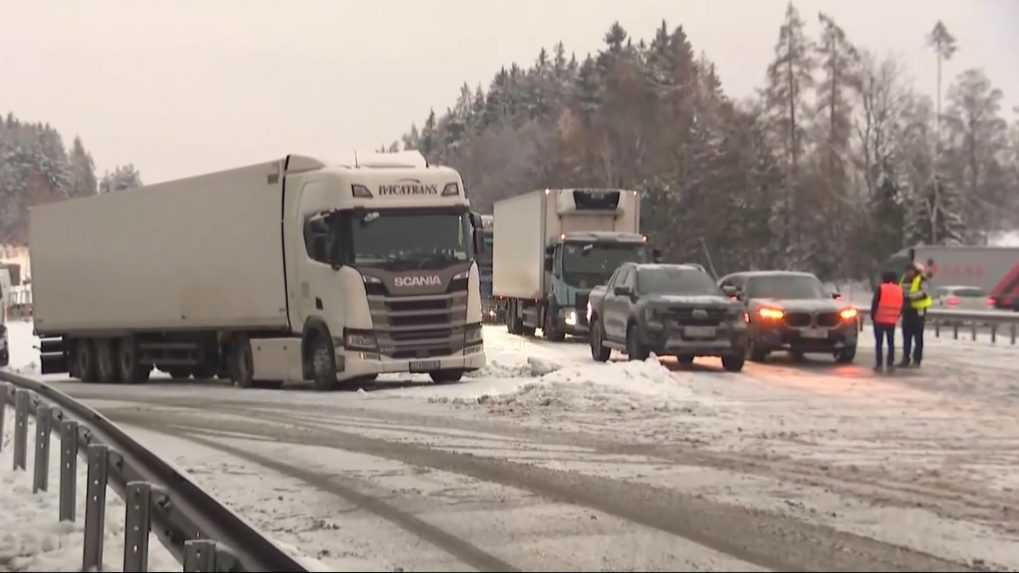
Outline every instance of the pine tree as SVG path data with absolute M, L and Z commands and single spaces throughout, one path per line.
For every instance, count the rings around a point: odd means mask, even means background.
M 116 166 L 113 172 L 105 172 L 99 184 L 99 193 L 117 192 L 137 189 L 143 185 L 140 172 L 131 164 L 120 166 Z
M 437 144 L 435 135 L 436 127 L 436 113 L 432 108 L 421 132 L 418 148 L 426 158 L 431 158 L 432 154 L 436 151 Z
M 81 197 L 95 195 L 98 191 L 94 160 L 91 155 L 85 149 L 80 138 L 76 136 L 73 141 L 72 148 L 69 158 L 70 168 L 70 182 L 69 197 Z

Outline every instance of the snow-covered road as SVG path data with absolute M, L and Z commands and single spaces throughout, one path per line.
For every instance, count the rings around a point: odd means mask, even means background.
M 54 384 L 101 409 L 271 536 L 334 568 L 405 569 L 730 569 L 734 568 L 883 569 L 1019 568 L 1019 360 L 1019 347 L 931 339 L 924 368 L 878 377 L 868 369 L 873 356 L 866 343 L 856 365 L 838 366 L 823 358 L 795 364 L 782 357 L 728 375 L 716 360 L 700 360 L 689 370 L 672 361 L 593 363 L 583 343 L 554 344 L 507 335 L 502 328 L 485 328 L 490 366 L 459 385 L 436 386 L 419 377 L 389 377 L 356 391 L 321 394 L 302 387 L 246 392 L 216 383 L 157 380 L 143 386 L 86 385 L 55 379 Z M 25 328 L 11 327 L 16 344 L 26 341 Z M 15 366 L 30 368 L 34 358 L 23 352 Z

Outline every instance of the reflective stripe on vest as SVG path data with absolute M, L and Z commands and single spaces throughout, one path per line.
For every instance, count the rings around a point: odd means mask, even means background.
M 904 296 L 902 288 L 897 285 L 889 283 L 885 283 L 881 285 L 880 298 L 875 316 L 873 320 L 877 324 L 894 326 L 898 320 L 904 304 Z

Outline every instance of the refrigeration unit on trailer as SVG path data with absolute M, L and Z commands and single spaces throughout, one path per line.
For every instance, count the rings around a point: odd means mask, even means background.
M 536 191 L 496 202 L 493 214 L 500 233 L 494 249 L 493 287 L 495 296 L 505 302 L 505 320 L 510 333 L 531 334 L 540 326 L 549 340 L 562 340 L 566 334 L 584 335 L 588 329 L 586 312 L 588 295 L 592 288 L 607 281 L 616 268 L 625 262 L 651 262 L 654 258 L 644 236 L 639 234 L 640 199 L 636 191 L 609 189 L 559 189 Z
M 43 372 L 67 372 L 86 381 L 133 382 L 145 380 L 154 367 L 178 377 L 230 377 L 239 385 L 312 379 L 322 389 L 339 380 L 371 378 L 381 373 L 423 372 L 438 381 L 452 381 L 484 364 L 478 270 L 476 262 L 478 217 L 470 212 L 461 177 L 453 169 L 430 166 L 416 153 L 374 155 L 336 164 L 299 155 L 242 168 L 34 208 L 30 219 L 36 329 L 41 338 Z

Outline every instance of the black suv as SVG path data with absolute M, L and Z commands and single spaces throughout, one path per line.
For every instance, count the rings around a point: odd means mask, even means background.
M 839 363 L 849 363 L 855 360 L 859 322 L 856 309 L 840 301 L 837 294 L 827 294 L 820 280 L 814 274 L 782 271 L 762 271 L 738 273 L 726 276 L 719 283 L 722 289 L 738 298 L 746 307 L 750 321 L 749 354 L 752 361 L 763 362 L 771 351 L 788 350 L 795 359 L 800 360 L 806 352 L 832 354 Z
M 694 265 L 668 265 L 627 263 L 618 268 L 605 286 L 596 287 L 590 294 L 588 308 L 591 330 L 590 341 L 593 359 L 604 362 L 609 359 L 612 348 L 626 352 L 631 360 L 645 360 L 652 351 L 659 355 L 675 355 L 681 363 L 690 364 L 696 356 L 720 356 L 726 371 L 739 371 L 743 368 L 746 351 L 746 314 L 742 305 L 729 299 L 701 267 Z

